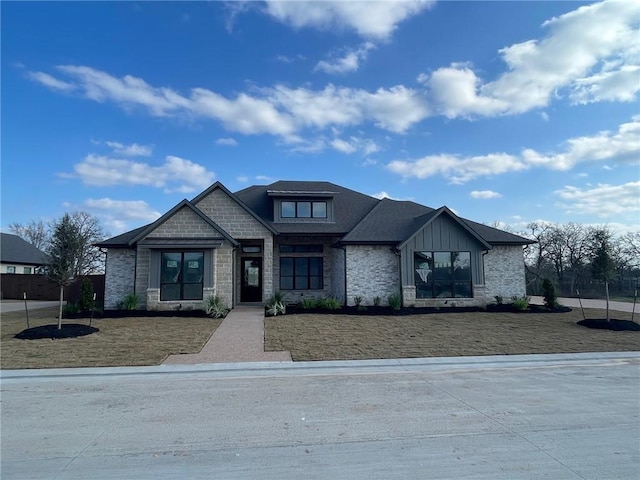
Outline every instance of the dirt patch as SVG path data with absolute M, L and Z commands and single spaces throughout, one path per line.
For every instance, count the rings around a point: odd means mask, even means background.
M 610 319 L 608 322 L 606 319 L 587 319 L 578 322 L 579 325 L 594 329 L 601 329 L 617 331 L 640 331 L 640 324 L 627 320 Z
M 583 319 L 580 310 L 561 313 L 551 313 L 465 312 L 422 314 L 399 316 L 336 315 L 302 314 L 265 318 L 265 351 L 289 350 L 294 361 L 325 360 L 348 360 L 445 356 L 498 355 L 622 351 L 640 351 L 640 337 L 635 332 L 585 329 L 576 323 Z M 602 311 L 585 309 L 586 317 L 592 318 L 601 316 Z
M 93 318 L 92 325 L 100 330 L 91 335 L 76 338 L 44 339 L 25 341 L 13 337 L 27 327 L 24 312 L 2 313 L 0 321 L 0 365 L 2 369 L 80 367 L 160 365 L 169 354 L 198 353 L 223 320 L 206 317 L 149 317 Z M 40 309 L 29 311 L 30 328 L 57 323 L 57 307 Z M 63 326 L 68 323 L 89 324 L 89 319 L 63 319 Z

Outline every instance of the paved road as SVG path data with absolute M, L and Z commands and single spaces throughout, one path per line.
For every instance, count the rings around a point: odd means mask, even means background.
M 30 372 L 2 371 L 2 414 L 1 479 L 280 479 L 291 478 L 326 479 L 596 479 L 637 479 L 640 468 L 639 372 L 640 353 L 629 353 L 494 357 L 474 357 L 354 362 L 266 363 L 36 371 Z
M 17 311 L 23 311 L 23 313 L 25 309 L 24 300 L 2 300 L 0 303 L 0 314 L 5 313 Z M 58 306 L 60 301 L 42 301 L 28 300 L 27 305 L 29 310 L 51 307 L 52 306 Z

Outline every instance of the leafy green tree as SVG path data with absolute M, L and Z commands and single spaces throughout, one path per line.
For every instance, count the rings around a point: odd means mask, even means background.
M 606 300 L 606 319 L 610 322 L 609 305 L 610 298 L 609 295 L 609 285 L 615 273 L 615 264 L 613 258 L 612 250 L 611 233 L 605 228 L 598 228 L 593 231 L 593 256 L 591 262 L 591 267 L 592 275 L 594 279 L 603 281 L 605 286 Z
M 54 224 L 53 233 L 47 251 L 50 263 L 47 268 L 47 276 L 57 284 L 60 288 L 60 295 L 58 323 L 58 329 L 60 330 L 62 326 L 62 316 L 64 292 L 64 288 L 72 282 L 76 274 L 76 266 L 78 257 L 82 250 L 82 238 L 78 226 L 74 224 L 69 214 L 64 214 L 62 218 Z

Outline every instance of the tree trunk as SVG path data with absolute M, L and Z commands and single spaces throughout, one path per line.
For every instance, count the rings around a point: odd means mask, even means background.
M 609 296 L 609 285 L 607 281 L 605 281 L 606 302 L 606 319 L 608 323 L 610 321 L 609 304 L 610 297 Z
M 62 322 L 63 302 L 63 298 L 64 286 L 61 285 L 60 288 L 59 308 L 58 325 L 58 330 L 61 330 Z

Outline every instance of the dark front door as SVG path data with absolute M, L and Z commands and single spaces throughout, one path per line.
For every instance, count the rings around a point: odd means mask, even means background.
M 262 258 L 242 258 L 241 287 L 241 302 L 262 302 Z

